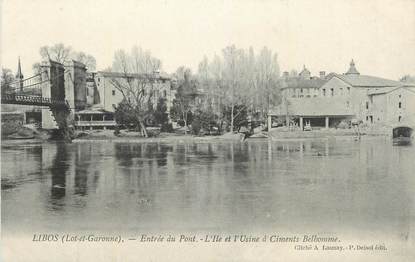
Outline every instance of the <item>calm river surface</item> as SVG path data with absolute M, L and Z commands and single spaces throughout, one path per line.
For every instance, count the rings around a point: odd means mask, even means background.
M 356 230 L 386 232 L 405 238 L 414 226 L 415 194 L 415 146 L 393 146 L 390 140 L 385 138 L 368 138 L 361 141 L 339 139 L 281 142 L 264 140 L 248 140 L 244 142 L 220 141 L 176 142 L 166 143 L 82 142 L 65 145 L 58 143 L 36 143 L 28 144 L 3 142 L 1 149 L 2 192 L 2 231 L 8 233 L 23 233 L 59 231 L 119 231 L 127 232 L 140 230 L 153 231 L 233 231 L 254 232 L 258 230 L 281 230 L 296 232 L 313 229 L 324 232 Z

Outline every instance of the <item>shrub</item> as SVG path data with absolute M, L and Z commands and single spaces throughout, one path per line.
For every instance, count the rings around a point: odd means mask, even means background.
M 201 125 L 202 123 L 198 120 L 200 119 L 197 119 L 193 120 L 191 127 L 193 128 L 191 129 L 193 134 L 195 135 L 199 135 L 202 125 Z
M 337 128 L 341 129 L 345 129 L 349 128 L 349 125 L 347 121 L 343 120 L 337 125 Z

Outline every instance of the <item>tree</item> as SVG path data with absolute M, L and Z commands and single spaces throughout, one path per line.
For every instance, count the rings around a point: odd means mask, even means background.
M 185 133 L 187 132 L 186 128 L 190 123 L 189 119 L 192 115 L 192 113 L 195 109 L 195 99 L 198 94 L 197 89 L 196 82 L 192 79 L 190 69 L 185 69 L 184 67 L 180 67 L 176 72 L 176 76 L 178 79 L 179 85 L 175 97 L 171 111 L 172 118 L 177 121 L 180 120 L 184 121 Z
M 280 89 L 281 83 L 279 79 L 279 67 L 276 54 L 266 47 L 262 48 L 261 52 L 257 56 L 251 46 L 248 50 L 240 49 L 233 45 L 224 48 L 221 57 L 216 55 L 210 63 L 206 57 L 200 62 L 197 77 L 206 94 L 205 98 L 209 104 L 221 112 L 220 117 L 227 122 L 232 132 L 236 128 L 235 120 L 244 115 L 248 118 L 260 117 L 261 122 L 265 120 L 270 107 L 281 103 L 280 98 Z
M 1 77 L 1 94 L 3 95 L 13 91 L 13 88 L 11 84 L 12 84 L 15 79 L 13 75 L 11 70 L 6 68 L 2 68 Z
M 195 111 L 194 118 L 192 122 L 192 130 L 195 135 L 199 135 L 201 130 L 208 131 L 210 132 L 212 129 L 212 127 L 218 127 L 218 123 L 216 121 L 217 117 L 213 112 L 211 108 L 206 108 L 208 109 L 204 110 L 199 109 Z
M 169 118 L 167 110 L 166 99 L 162 97 L 160 97 L 156 106 L 156 108 L 153 114 L 154 116 L 155 124 L 160 125 L 163 131 L 164 131 L 169 121 Z
M 150 51 L 145 51 L 135 45 L 129 54 L 123 50 L 119 50 L 115 52 L 112 69 L 111 70 L 116 73 L 110 80 L 111 84 L 119 91 L 120 91 L 123 97 L 123 102 L 122 106 L 129 109 L 121 111 L 129 112 L 127 120 L 138 127 L 139 127 L 144 137 L 148 137 L 144 121 L 147 117 L 151 116 L 151 110 L 149 110 L 152 98 L 154 95 L 154 83 L 155 79 L 154 72 L 159 71 L 161 67 L 161 61 L 151 55 Z
M 123 100 L 122 100 L 115 109 L 114 116 L 115 119 L 117 124 L 123 126 L 128 127 L 126 128 L 133 126 L 131 127 L 138 128 L 139 130 L 139 126 L 137 124 L 135 117 L 135 113 L 133 109 L 129 106 L 127 101 Z
M 52 60 L 63 64 L 68 62 L 73 59 L 86 65 L 88 71 L 94 71 L 96 68 L 96 62 L 95 58 L 91 55 L 81 52 L 74 51 L 70 46 L 66 46 L 61 43 L 59 43 L 52 46 L 43 46 L 38 50 L 42 60 Z M 36 73 L 40 72 L 40 63 L 35 63 L 32 67 L 34 72 Z
M 233 106 L 234 109 L 233 112 L 237 112 L 237 114 L 232 115 L 232 108 L 231 106 L 225 107 L 224 112 L 223 111 L 224 118 L 227 122 L 231 122 L 231 121 L 233 117 L 233 127 L 235 130 L 239 130 L 241 126 L 247 126 L 248 122 L 247 119 L 248 114 L 247 113 L 248 109 L 246 105 L 240 105 L 238 104 Z
M 96 69 L 96 59 L 91 55 L 87 54 L 83 52 L 74 52 L 72 55 L 73 59 L 84 64 L 86 67 L 88 71 L 95 71 Z

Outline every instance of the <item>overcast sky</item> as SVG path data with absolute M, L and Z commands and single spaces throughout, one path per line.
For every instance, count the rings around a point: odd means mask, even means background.
M 1 57 L 3 66 L 10 68 L 15 72 L 17 65 L 17 56 L 21 57 L 25 76 L 31 76 L 31 65 L 40 59 L 38 47 L 62 42 L 76 50 L 92 54 L 97 59 L 97 69 L 103 69 L 111 65 L 114 51 L 121 48 L 129 50 L 135 44 L 152 51 L 153 55 L 161 59 L 163 63 L 163 70 L 170 73 L 183 64 L 195 70 L 204 55 L 211 57 L 216 53 L 220 54 L 225 46 L 232 44 L 242 48 L 254 47 L 257 53 L 263 45 L 278 53 L 281 71 L 295 69 L 300 70 L 304 63 L 316 76 L 320 70 L 341 73 L 345 72 L 351 59 L 355 60 L 357 69 L 362 73 L 396 79 L 405 74 L 415 74 L 415 0 L 338 0 L 296 0 L 232 1 L 124 0 L 105 1 L 91 0 L 3 0 L 2 6 Z

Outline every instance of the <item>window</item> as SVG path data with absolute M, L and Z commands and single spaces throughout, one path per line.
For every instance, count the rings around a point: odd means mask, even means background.
M 347 91 L 349 95 L 350 93 L 350 87 L 347 87 Z
M 116 93 L 115 90 L 112 90 L 112 94 L 114 97 Z
M 89 88 L 86 88 L 86 95 L 89 96 Z
M 401 122 L 402 117 L 400 115 L 398 118 L 398 122 Z
M 334 96 L 334 89 L 332 88 L 330 89 L 331 95 L 332 96 Z
M 350 102 L 348 100 L 346 103 L 346 107 L 349 108 L 350 106 Z
M 326 96 L 326 89 L 322 89 L 323 95 L 324 96 Z
M 369 103 L 370 102 L 366 101 L 366 109 L 369 109 Z
M 402 108 L 402 103 L 400 102 L 399 101 L 398 108 Z
M 167 96 L 167 91 L 165 89 L 163 92 L 163 97 L 166 98 Z

